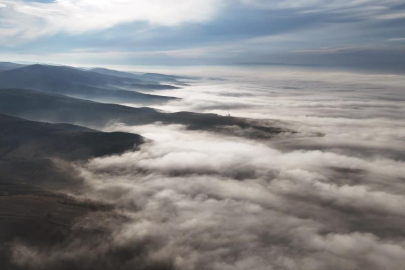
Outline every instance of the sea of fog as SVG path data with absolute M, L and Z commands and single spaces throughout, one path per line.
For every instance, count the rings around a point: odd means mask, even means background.
M 117 156 L 98 158 L 76 166 L 77 172 L 86 184 L 86 188 L 74 196 L 114 204 L 117 208 L 115 214 L 93 214 L 78 222 L 77 226 L 108 232 L 92 239 L 77 239 L 49 250 L 38 249 L 30 245 L 15 244 L 14 251 L 15 259 L 22 265 L 36 263 L 44 267 L 55 267 L 68 260 L 77 260 L 80 264 L 100 263 L 107 269 L 168 269 L 191 270 L 352 270 L 405 269 L 405 77 L 397 75 L 359 74 L 347 72 L 282 68 L 219 68 L 177 68 L 148 70 L 172 74 L 176 73 L 194 77 L 183 80 L 189 85 L 177 90 L 157 91 L 161 95 L 175 96 L 182 99 L 155 108 L 169 112 L 188 111 L 274 120 L 274 125 L 298 132 L 278 135 L 269 140 L 256 140 L 211 132 L 191 131 L 180 125 L 164 125 L 126 126 L 118 122 L 106 127 L 106 131 L 121 131 L 138 133 L 149 139 L 140 149 Z

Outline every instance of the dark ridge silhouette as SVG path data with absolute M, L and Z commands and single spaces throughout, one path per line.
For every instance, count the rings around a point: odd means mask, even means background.
M 154 104 L 163 103 L 176 98 L 155 95 L 151 95 L 128 90 L 129 89 L 135 89 L 137 85 L 142 84 L 142 81 L 130 78 L 124 78 L 100 74 L 95 72 L 83 71 L 78 69 L 61 66 L 32 65 L 24 67 L 0 72 L 0 88 L 18 88 L 31 89 L 48 93 L 64 94 L 69 96 L 87 99 L 104 102 L 131 103 Z M 149 87 L 153 90 L 153 85 L 147 85 L 143 87 Z M 157 89 L 161 89 L 162 85 L 156 85 Z M 122 89 L 124 86 L 126 90 Z
M 0 62 L 0 72 L 14 69 L 24 67 L 25 65 L 18 64 L 9 62 Z
M 108 75 L 125 78 L 130 78 L 135 79 L 141 81 L 149 82 L 154 83 L 159 83 L 159 80 L 152 80 L 142 75 L 144 74 L 136 74 L 128 72 L 119 71 L 103 68 L 94 68 L 89 71 L 95 72 L 106 75 Z
M 140 135 L 118 132 L 108 133 L 97 131 L 82 127 L 69 124 L 54 124 L 30 121 L 23 119 L 0 114 L 0 158 L 14 157 L 18 157 L 22 154 L 24 158 L 33 157 L 53 157 L 74 160 L 78 160 L 121 153 L 134 147 L 134 145 L 140 145 L 143 141 Z
M 155 79 L 161 81 L 171 81 L 180 79 L 184 79 L 184 77 L 177 76 L 173 75 L 168 75 L 157 73 L 144 73 L 143 76 L 148 78 Z
M 191 78 L 177 76 L 160 74 L 156 73 L 140 73 L 134 74 L 134 73 L 118 71 L 104 68 L 95 68 L 90 70 L 91 71 L 96 72 L 102 74 L 109 75 L 126 78 L 131 78 L 147 82 L 152 83 L 155 85 L 161 83 L 169 83 L 177 85 L 186 85 L 186 84 L 178 80 L 185 79 L 189 79 Z M 163 85 L 163 87 L 171 87 L 168 85 Z M 171 88 L 165 88 L 168 89 L 173 89 Z
M 61 122 L 81 125 L 93 128 L 102 128 L 111 123 L 118 122 L 130 125 L 140 125 L 161 122 L 165 124 L 181 124 L 186 125 L 189 129 L 222 132 L 232 135 L 260 138 L 270 138 L 277 134 L 290 131 L 283 129 L 274 126 L 274 122 L 263 120 L 255 120 L 211 114 L 204 114 L 187 112 L 167 113 L 163 113 L 150 108 L 136 108 L 112 104 L 107 104 L 73 98 L 60 95 L 49 94 L 31 90 L 17 89 L 0 89 L 0 113 L 11 115 L 37 121 L 45 121 L 57 123 Z
M 124 86 L 120 86 L 124 89 L 126 89 L 130 90 L 134 89 L 142 91 L 146 91 L 163 90 L 169 90 L 180 89 L 179 87 L 168 85 L 160 85 L 142 84 L 128 84 Z
M 71 174 L 60 170 L 54 164 L 52 160 L 56 159 L 68 161 L 84 161 L 91 158 L 122 153 L 126 151 L 136 149 L 137 146 L 143 143 L 143 139 L 140 135 L 120 132 L 107 133 L 69 124 L 54 124 L 30 121 L 6 115 L 0 114 L 0 179 L 15 182 L 26 182 L 32 184 L 42 184 L 47 183 L 47 186 L 58 186 L 66 182 L 65 180 L 70 178 Z

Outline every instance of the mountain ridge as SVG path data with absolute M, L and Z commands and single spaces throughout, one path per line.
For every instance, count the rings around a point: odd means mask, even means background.
M 130 103 L 151 104 L 155 104 L 164 103 L 168 101 L 176 99 L 172 97 L 153 95 L 138 92 L 128 89 L 133 84 L 137 85 L 140 81 L 134 79 L 114 77 L 115 76 L 103 75 L 95 72 L 83 71 L 69 67 L 38 65 L 33 65 L 0 72 L 0 88 L 20 88 L 31 89 L 44 92 L 61 94 L 81 98 L 104 102 Z M 118 85 L 127 85 L 126 89 L 115 87 Z
M 141 125 L 152 124 L 158 122 L 165 124 L 180 124 L 185 125 L 188 129 L 213 131 L 220 132 L 232 132 L 233 129 L 238 129 L 239 136 L 254 136 L 258 138 L 270 138 L 277 134 L 284 132 L 293 132 L 288 130 L 274 126 L 274 122 L 263 120 L 258 120 L 252 121 L 251 119 L 222 116 L 214 114 L 205 114 L 188 112 L 165 113 L 146 107 L 137 108 L 113 104 L 108 104 L 68 97 L 61 95 L 55 95 L 32 90 L 20 89 L 0 89 L 0 113 L 11 115 L 37 121 L 44 121 L 56 123 L 67 123 L 80 125 L 92 128 L 103 128 L 113 123 L 123 123 L 127 125 Z

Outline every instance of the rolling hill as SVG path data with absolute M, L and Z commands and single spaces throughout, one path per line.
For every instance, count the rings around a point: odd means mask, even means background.
M 60 184 L 62 179 L 66 178 L 62 172 L 59 176 L 58 168 L 53 165 L 52 160 L 57 159 L 69 161 L 75 161 L 86 160 L 91 158 L 123 153 L 128 150 L 134 149 L 138 145 L 143 144 L 143 138 L 136 134 L 125 133 L 119 132 L 107 133 L 69 124 L 54 124 L 30 121 L 6 115 L 0 114 L 0 180 L 5 180 L 14 182 L 26 182 L 32 184 L 38 184 L 47 182 L 47 178 L 54 185 Z
M 85 71 L 73 68 L 60 66 L 34 65 L 24 67 L 0 72 L 0 88 L 16 88 L 31 89 L 48 93 L 53 93 L 104 102 L 148 104 L 164 103 L 175 98 L 141 93 L 131 90 L 140 85 L 146 88 L 155 88 L 160 89 L 163 85 L 153 85 L 147 84 L 143 85 L 141 80 L 105 75 L 94 72 Z
M 22 153 L 24 158 L 35 157 L 54 157 L 72 160 L 86 159 L 96 157 L 121 153 L 132 148 L 135 145 L 140 145 L 143 141 L 141 136 L 134 134 L 116 132 L 114 133 L 107 133 L 69 124 L 54 124 L 30 121 L 23 119 L 0 114 L 0 159 L 12 157 L 18 157 Z
M 121 153 L 134 148 L 143 142 L 143 138 L 137 134 L 117 133 L 106 133 L 92 130 L 83 127 L 66 124 L 54 124 L 35 122 L 0 114 L 0 258 L 0 269 L 21 269 L 11 262 L 10 248 L 17 240 L 29 243 L 39 243 L 43 245 L 50 245 L 58 243 L 66 239 L 73 229 L 72 225 L 75 220 L 92 212 L 105 212 L 111 210 L 108 206 L 79 200 L 59 192 L 61 190 L 83 189 L 83 184 L 71 161 L 78 162 L 89 158 Z M 91 236 L 92 232 L 87 232 Z
M 79 183 L 72 180 L 77 177 L 69 169 L 68 162 L 63 166 L 57 164 L 53 160 L 67 161 L 84 161 L 91 158 L 123 153 L 123 152 L 134 149 L 139 145 L 143 143 L 143 138 L 136 134 L 118 132 L 108 133 L 92 130 L 83 127 L 66 124 L 54 124 L 30 121 L 23 119 L 0 114 L 0 183 L 11 183 L 14 187 L 23 184 L 27 187 L 39 186 L 43 188 L 58 189 L 64 187 L 73 186 Z M 3 188 L 0 192 L 11 192 Z M 19 189 L 23 191 L 24 187 Z
M 189 78 L 177 76 L 160 74 L 156 73 L 138 73 L 136 74 L 134 73 L 118 71 L 104 68 L 94 68 L 89 71 L 95 72 L 106 75 L 110 75 L 120 77 L 127 78 L 131 78 L 151 83 L 155 84 L 164 83 L 169 83 L 177 85 L 187 85 L 183 82 L 179 81 L 179 80 L 184 79 L 191 79 Z M 165 88 L 168 89 L 174 89 L 172 88 Z M 169 87 L 166 85 L 162 85 L 167 87 Z
M 150 108 L 136 108 L 113 104 L 106 104 L 53 94 L 49 94 L 37 91 L 21 89 L 0 89 L 0 113 L 11 115 L 37 121 L 46 121 L 56 123 L 68 123 L 81 125 L 94 128 L 102 128 L 114 122 L 118 122 L 130 125 L 141 125 L 159 122 L 167 124 L 181 124 L 186 125 L 189 129 L 200 130 L 205 130 L 228 133 L 240 136 L 253 136 L 259 138 L 268 138 L 283 132 L 292 132 L 287 130 L 274 126 L 274 122 L 263 120 L 254 120 L 243 118 L 221 116 L 214 114 L 204 114 L 188 112 L 164 113 L 158 111 Z
M 18 64 L 9 62 L 0 62 L 0 72 L 14 69 L 24 67 L 25 65 Z

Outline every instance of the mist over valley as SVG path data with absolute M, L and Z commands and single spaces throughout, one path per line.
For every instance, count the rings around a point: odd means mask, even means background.
M 0 270 L 405 270 L 405 0 L 106 0 L 0 0 Z
M 335 269 L 401 269 L 403 262 L 404 211 L 403 182 L 405 156 L 404 135 L 402 76 L 373 75 L 326 71 L 319 73 L 297 69 L 251 69 L 242 70 L 204 71 L 198 79 L 191 73 L 182 77 L 183 84 L 173 82 L 181 77 L 168 77 L 175 87 L 157 92 L 170 100 L 140 108 L 143 98 L 133 103 L 129 99 L 119 104 L 97 102 L 98 98 L 78 99 L 76 93 L 25 88 L 0 88 L 1 220 L 2 235 L 1 264 L 8 269 L 152 269 L 328 269 L 332 264 Z M 58 70 L 58 76 L 68 76 L 70 71 L 84 76 L 70 77 L 71 85 L 80 80 L 93 85 L 93 80 L 85 81 L 95 72 L 47 66 L 49 70 Z M 129 80 L 132 76 L 116 71 L 120 76 L 107 75 L 98 85 Z M 117 89 L 105 88 L 115 96 Z M 36 65 L 27 68 L 37 74 Z

